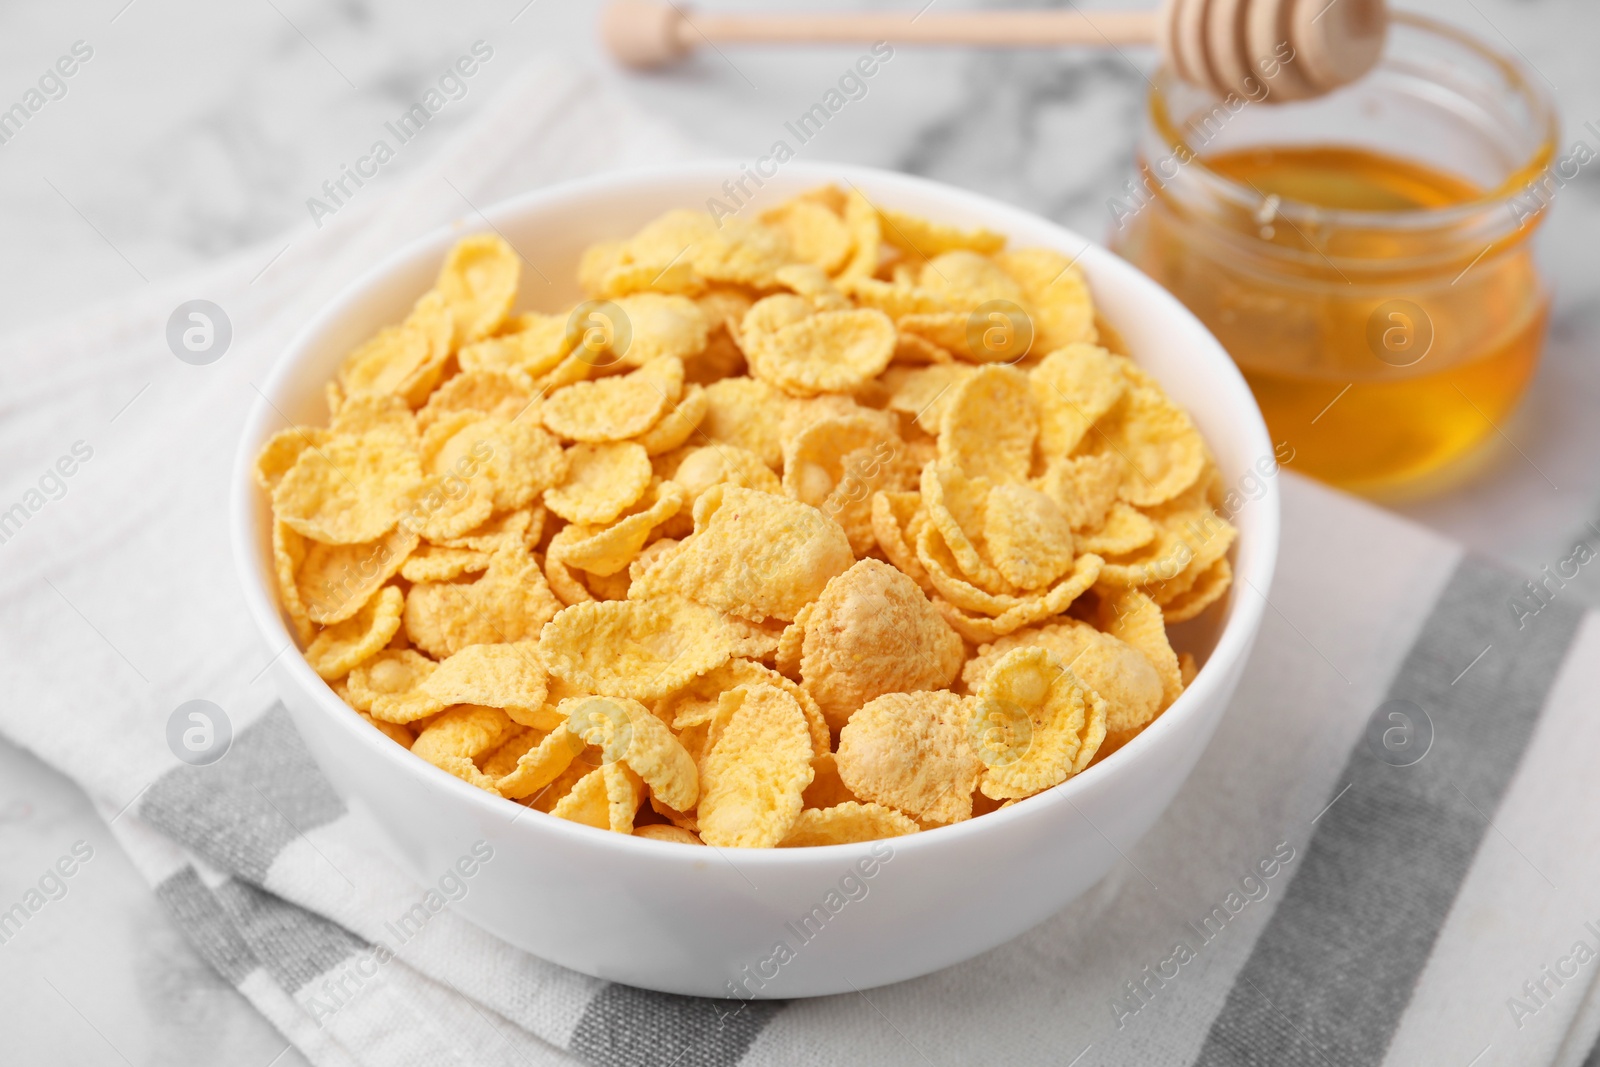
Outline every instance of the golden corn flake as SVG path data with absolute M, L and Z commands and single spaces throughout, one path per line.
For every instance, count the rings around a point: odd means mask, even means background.
M 1110 354 L 1097 346 L 1079 343 L 1052 352 L 1029 372 L 1030 387 L 1039 417 L 1039 448 L 1046 457 L 1066 457 L 1077 447 L 1091 427 L 1121 400 L 1126 386 Z
M 637 558 L 654 530 L 684 508 L 687 497 L 683 489 L 673 481 L 654 483 L 643 497 L 622 517 L 610 526 L 600 527 L 572 524 L 562 530 L 551 542 L 550 555 L 565 563 L 578 567 L 594 575 L 607 576 L 623 571 Z
M 354 667 L 385 647 L 399 628 L 404 596 L 395 586 L 387 586 L 349 619 L 331 626 L 318 633 L 305 650 L 305 659 L 322 678 L 331 680 L 343 677 Z
M 420 731 L 411 747 L 412 752 L 439 767 L 481 788 L 493 790 L 493 782 L 476 767 L 474 759 L 494 748 L 517 728 L 501 709 L 469 706 L 450 708 L 439 715 Z
M 549 395 L 541 405 L 540 413 L 546 427 L 561 437 L 574 441 L 593 442 L 620 441 L 643 434 L 656 424 L 679 400 L 683 386 L 683 365 L 676 357 L 665 357 L 623 376 L 578 382 L 560 389 Z
M 699 776 L 695 762 L 662 720 L 637 701 L 596 696 L 564 700 L 560 708 L 566 715 L 566 729 L 587 743 L 601 747 L 605 760 L 623 762 L 641 778 L 655 798 L 674 810 L 690 810 L 699 799 Z
M 441 547 L 464 549 L 490 554 L 503 548 L 531 548 L 540 540 L 544 519 L 544 508 L 539 506 L 522 508 L 504 513 L 457 537 L 431 539 L 431 543 Z
M 547 788 L 572 767 L 574 759 L 586 748 L 582 738 L 563 728 L 552 730 L 519 757 L 515 767 L 496 779 L 495 788 L 502 796 L 519 800 L 532 796 Z
M 1031 590 L 1047 586 L 1072 567 L 1074 538 L 1068 520 L 1049 496 L 1023 484 L 1003 484 L 992 487 L 987 498 L 984 513 L 984 544 L 991 560 L 1006 580 L 1020 589 Z
M 988 590 L 999 590 L 1010 586 L 986 555 L 983 535 L 988 498 L 993 485 L 983 476 L 971 477 L 952 462 L 928 463 L 923 469 L 920 480 L 921 497 L 932 533 L 936 534 L 947 548 L 962 576 L 973 584 Z M 930 565 L 921 540 L 929 534 L 925 531 L 919 535 L 917 548 L 924 567 Z
M 849 257 L 837 273 L 841 281 L 872 277 L 878 271 L 882 249 L 882 227 L 878 210 L 853 186 L 844 196 L 842 216 L 846 229 L 850 234 L 852 246 Z
M 467 646 L 442 660 L 438 667 L 421 686 L 422 690 L 445 704 L 475 704 L 503 709 L 516 722 L 527 727 L 546 721 L 535 713 L 545 704 L 547 692 L 546 678 L 535 642 L 523 641 L 500 644 L 481 644 Z
M 793 264 L 779 269 L 775 274 L 775 281 L 796 294 L 808 300 L 814 310 L 839 310 L 853 307 L 849 299 L 838 289 L 825 271 L 811 264 Z
M 995 263 L 1021 287 L 1030 310 L 1035 332 L 1034 351 L 1048 353 L 1075 343 L 1095 344 L 1098 340 L 1094 319 L 1094 310 L 1087 284 L 1074 261 L 1051 249 L 1035 248 L 997 253 Z
M 302 453 L 309 449 L 318 448 L 325 444 L 330 434 L 329 430 L 312 427 L 291 427 L 275 433 L 261 449 L 253 467 L 253 474 L 258 486 L 270 494 L 288 471 L 294 466 Z
M 705 387 L 708 409 L 699 429 L 709 443 L 735 445 L 757 455 L 772 469 L 780 469 L 782 462 L 782 444 L 780 429 L 789 401 L 785 395 L 766 382 L 750 378 L 727 378 Z
M 422 690 L 421 686 L 437 668 L 436 662 L 412 650 L 383 650 L 352 670 L 347 681 L 348 698 L 352 706 L 384 721 L 404 724 L 432 715 L 447 706 Z
M 430 292 L 419 299 L 405 322 L 398 326 L 386 328 L 349 354 L 341 364 L 338 381 L 344 398 L 362 395 L 392 395 L 402 398 L 413 407 L 420 406 L 439 381 L 448 358 L 454 349 L 456 324 L 451 310 L 438 292 Z
M 571 791 L 555 804 L 550 813 L 554 816 L 597 828 L 627 834 L 632 834 L 634 817 L 644 797 L 644 787 L 640 778 L 624 765 L 611 763 L 589 772 L 573 786 Z
M 428 475 L 413 487 L 406 499 L 398 524 L 402 528 L 415 531 L 428 540 L 434 542 L 453 539 L 467 534 L 487 521 L 495 510 L 493 488 L 483 480 L 466 480 L 450 475 Z
M 819 597 L 830 578 L 847 570 L 854 560 L 847 537 L 839 525 L 811 506 L 767 493 L 721 484 L 706 491 L 695 504 L 695 530 L 673 554 L 643 576 L 634 595 L 647 597 L 674 593 L 758 623 L 770 618 L 791 621 L 802 607 Z
M 394 396 L 358 395 L 344 401 L 337 412 L 331 416 L 329 430 L 331 435 L 344 435 L 359 436 L 371 433 L 388 433 L 404 446 L 415 448 L 420 440 L 415 418 L 410 408 L 402 398 Z
M 782 233 L 735 217 L 715 220 L 705 211 L 677 210 L 664 215 L 640 231 L 626 246 L 626 255 L 635 262 L 661 265 L 662 269 L 679 260 L 688 262 L 697 276 L 704 281 L 740 284 L 770 289 L 774 271 L 792 260 L 787 240 Z
M 1195 582 L 1188 590 L 1165 601 L 1161 606 L 1165 623 L 1175 624 L 1191 620 L 1221 600 L 1231 586 L 1232 576 L 1231 564 L 1225 556 L 1221 556 L 1201 573 Z
M 834 520 L 846 531 L 853 552 L 860 557 L 871 551 L 875 544 L 871 523 L 871 494 L 886 489 L 899 489 L 909 482 L 913 473 L 902 442 L 879 419 L 852 415 L 816 421 L 787 442 L 785 447 L 783 489 L 789 496 L 815 507 Z
M 1104 632 L 1132 647 L 1143 655 L 1156 671 L 1162 686 L 1161 708 L 1165 709 L 1182 693 L 1183 685 L 1176 656 L 1169 643 L 1161 610 L 1150 597 L 1136 590 L 1108 590 L 1101 597 L 1098 614 L 1099 627 Z
M 718 444 L 695 448 L 684 455 L 673 475 L 673 481 L 682 486 L 692 503 L 713 486 L 724 484 L 774 494 L 783 492 L 780 480 L 757 454 L 733 444 Z
M 827 392 L 845 392 L 861 387 L 885 369 L 894 353 L 896 333 L 893 322 L 883 313 L 868 309 L 820 311 L 768 331 L 760 313 L 764 305 L 781 298 L 769 298 L 753 307 L 741 326 L 740 337 L 752 374 L 792 395 L 805 397 Z
M 1176 496 L 1195 482 L 1207 462 L 1205 446 L 1188 415 L 1152 388 L 1135 387 L 1125 396 L 1118 410 L 1103 422 L 1106 447 L 1126 461 L 1119 493 L 1122 499 L 1137 506 L 1158 505 Z
M 482 234 L 459 241 L 444 262 L 435 286 L 450 309 L 455 322 L 458 344 L 475 341 L 494 333 L 506 319 L 516 294 L 520 273 L 520 257 L 501 237 L 491 234 Z
M 779 847 L 799 847 L 854 843 L 906 835 L 919 831 L 918 824 L 896 810 L 872 803 L 847 802 L 830 808 L 802 810 L 787 834 L 779 843 Z
M 853 298 L 859 306 L 882 311 L 900 326 L 908 317 L 941 315 L 958 311 L 955 307 L 942 297 L 919 287 L 912 281 L 892 283 L 871 278 L 841 279 L 836 283 L 840 290 Z
M 985 643 L 1067 610 L 1075 600 L 1093 586 L 1103 567 L 1102 558 L 1086 553 L 1074 561 L 1073 569 L 1045 592 L 1020 598 L 1020 602 L 996 614 L 965 610 L 941 598 L 935 598 L 934 605 L 949 624 L 966 640 L 975 644 Z
M 535 383 L 557 369 L 573 352 L 583 338 L 582 334 L 569 329 L 569 315 L 544 315 L 535 313 L 522 317 L 515 331 L 464 345 L 456 355 L 463 374 L 497 374 L 516 384 L 518 388 L 533 395 Z
M 1002 301 L 1025 309 L 1028 300 L 1021 286 L 990 258 L 969 250 L 957 249 L 932 257 L 922 268 L 919 279 L 922 288 L 964 314 L 990 301 Z
M 706 607 L 676 598 L 665 597 L 641 601 L 614 601 L 578 604 L 557 613 L 540 638 L 540 655 L 551 673 L 588 692 L 643 700 L 656 699 L 725 662 L 731 654 L 731 632 L 723 626 L 719 615 Z
M 298 573 L 304 562 L 307 550 L 307 540 L 280 520 L 274 519 L 272 540 L 275 576 L 281 604 L 300 642 L 304 644 L 312 639 L 314 627 L 298 587 Z
M 364 712 L 356 712 L 365 721 L 387 737 L 409 750 L 414 742 L 415 736 L 408 727 L 379 720 Z
M 397 526 L 375 540 L 358 544 L 340 544 L 308 543 L 294 579 L 298 598 L 311 622 L 327 626 L 353 617 L 394 574 L 418 543 L 417 534 Z
M 634 828 L 632 836 L 654 840 L 679 844 L 704 845 L 697 835 L 691 831 L 675 825 L 656 823 L 658 824 L 639 825 Z
M 491 750 L 474 760 L 478 768 L 488 779 L 494 780 L 498 792 L 498 781 L 514 771 L 521 758 L 537 746 L 545 734 L 541 731 L 518 726 Z
M 454 412 L 469 411 L 509 420 L 521 415 L 534 398 L 523 384 L 510 375 L 497 370 L 464 371 L 448 380 L 430 395 L 427 402 L 416 414 L 416 422 L 423 431 L 441 416 Z
M 692 682 L 666 702 L 662 710 L 670 712 L 675 728 L 710 722 L 714 714 L 718 696 L 742 685 L 762 684 L 776 687 L 789 694 L 801 708 L 816 754 L 823 755 L 831 751 L 831 739 L 828 725 L 820 707 L 808 692 L 789 678 L 761 664 L 742 659 L 734 659 Z
M 938 439 L 940 459 L 956 465 L 970 477 L 984 477 L 996 483 L 1021 482 L 1029 477 L 1038 422 L 1026 374 L 1013 368 L 991 366 L 982 368 L 953 388 L 948 404 L 943 409 Z
M 831 275 L 840 269 L 853 249 L 851 236 L 842 219 L 833 211 L 818 203 L 798 198 L 762 215 L 762 222 L 783 232 L 794 257 Z
M 1002 250 L 1007 242 L 1005 236 L 983 228 L 965 230 L 889 209 L 879 208 L 884 224 L 884 236 L 892 243 L 927 260 L 948 252 L 966 251 L 990 256 Z
M 943 825 L 972 817 L 972 796 L 984 767 L 968 738 L 969 700 L 947 691 L 921 693 L 891 693 L 877 697 L 858 710 L 842 729 L 836 758 L 839 777 L 853 795 L 888 806 L 914 818 Z
M 916 535 L 911 528 L 914 518 L 925 522 L 925 513 L 921 511 L 921 493 L 911 491 L 907 492 L 878 492 L 873 495 L 871 519 L 875 542 L 891 564 L 908 576 L 926 591 L 930 588 L 928 576 L 913 547 Z
M 918 368 L 890 367 L 881 378 L 890 391 L 888 408 L 912 417 L 918 427 L 928 434 L 937 436 L 940 431 L 944 411 L 958 386 L 978 370 L 967 364 L 945 364 Z
M 971 710 L 972 736 L 978 757 L 988 765 L 978 788 L 992 800 L 1019 799 L 1052 787 L 1086 768 L 1105 737 L 1105 712 L 1102 697 L 1082 684 L 1053 653 L 1042 647 L 1022 647 L 1005 654 L 994 664 L 978 691 Z M 1005 732 L 1006 724 L 1025 722 L 1026 743 L 1012 743 L 1014 736 Z
M 1016 648 L 1037 647 L 1053 652 L 1064 666 L 1105 700 L 1107 744 L 1120 745 L 1154 718 L 1162 707 L 1163 682 L 1148 659 L 1132 646 L 1079 620 L 1067 620 L 1034 629 L 1023 629 L 980 648 L 979 653 L 964 666 L 961 678 L 970 691 L 979 690 L 996 662 Z
M 860 798 L 850 791 L 839 775 L 836 755 L 830 751 L 812 757 L 813 780 L 803 793 L 803 802 L 805 809 L 827 808 L 850 802 L 859 802 Z
M 551 592 L 534 556 L 523 549 L 505 548 L 494 553 L 484 574 L 473 582 L 423 583 L 413 586 L 407 597 L 404 622 L 411 640 L 426 653 L 442 659 L 470 645 L 534 640 L 561 606 Z
M 902 330 L 897 335 L 894 363 L 912 365 L 951 365 L 955 363 L 955 358 L 949 350 L 934 342 Z
M 396 524 L 408 493 L 421 479 L 421 467 L 416 452 L 388 434 L 332 435 L 318 446 L 306 448 L 273 489 L 273 508 L 278 518 L 308 538 L 327 544 L 353 544 L 375 540 Z
M 687 386 L 680 400 L 651 428 L 631 440 L 644 448 L 647 454 L 652 457 L 678 449 L 695 436 L 709 409 L 709 400 L 704 389 L 698 383 Z
M 914 582 L 889 564 L 865 558 L 828 583 L 821 596 L 806 609 L 800 669 L 803 687 L 816 699 L 832 727 L 841 728 L 860 707 L 882 694 L 944 689 L 958 676 L 965 653 L 960 639 L 943 620 Z
M 1123 461 L 1114 453 L 1051 459 L 1045 471 L 1032 484 L 1052 498 L 1065 515 L 1075 531 L 1095 529 L 1101 526 L 1117 498 L 1122 479 Z
M 1093 528 L 1082 531 L 1077 537 L 1076 542 L 1081 551 L 1091 552 L 1105 556 L 1114 556 L 1135 552 L 1149 544 L 1155 539 L 1157 532 L 1156 526 L 1144 513 L 1121 501 L 1115 501 L 1107 512 L 1103 521 Z
M 618 355 L 625 366 L 641 367 L 657 359 L 668 357 L 687 360 L 697 355 L 705 348 L 708 338 L 708 323 L 699 306 L 685 297 L 654 292 L 643 292 L 622 297 L 615 302 L 627 319 L 630 337 L 625 350 Z
M 708 844 L 719 847 L 775 847 L 785 838 L 802 810 L 804 792 L 812 779 L 812 748 L 802 711 L 793 697 L 774 686 L 744 685 L 724 696 L 733 697 L 731 713 L 702 761 L 698 824 L 700 836 Z
M 1025 602 L 1029 594 L 1008 586 L 1008 591 L 995 593 L 971 583 L 962 571 L 937 528 L 923 522 L 917 533 L 916 549 L 918 560 L 930 586 L 937 594 L 963 610 L 996 615 Z
M 1193 654 L 1186 651 L 1179 654 L 1180 674 L 1185 690 L 1191 685 L 1199 672 L 1199 665 Z
M 1100 581 L 1107 586 L 1123 588 L 1144 587 L 1161 602 L 1188 591 L 1199 577 L 1227 552 L 1237 534 L 1236 528 L 1211 512 L 1207 506 L 1184 507 L 1180 498 L 1170 504 L 1148 510 L 1155 534 L 1152 540 L 1134 553 L 1110 557 Z
M 484 476 L 491 485 L 495 510 L 509 510 L 523 507 L 544 491 L 560 483 L 565 477 L 568 461 L 555 439 L 525 416 L 501 425 L 486 439 L 490 453 L 484 465 Z
M 648 454 L 642 446 L 629 442 L 614 442 L 602 444 L 577 444 L 567 451 L 568 462 L 566 479 L 559 485 L 545 492 L 544 501 L 549 510 L 570 522 L 596 525 L 609 523 L 640 498 L 651 482 L 652 470 Z

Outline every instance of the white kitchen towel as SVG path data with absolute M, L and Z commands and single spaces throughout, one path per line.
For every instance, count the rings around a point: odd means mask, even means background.
M 0 731 L 85 785 L 117 838 L 201 953 L 317 1065 L 890 1063 L 1591 1065 L 1600 1019 L 1600 778 L 1589 765 L 1600 744 L 1600 627 L 1564 594 L 1560 563 L 1530 584 L 1388 514 L 1284 473 L 1284 556 L 1268 596 L 1265 629 L 1233 707 L 1170 811 L 1097 888 L 1040 927 L 974 961 L 898 986 L 792 1003 L 714 1001 L 656 994 L 583 977 L 516 951 L 453 914 L 472 879 L 445 871 L 425 885 L 400 872 L 316 768 L 265 679 L 269 658 L 234 586 L 224 508 L 237 430 L 276 351 L 332 292 L 408 238 L 525 187 L 616 166 L 689 154 L 687 143 L 621 104 L 595 73 L 548 65 L 531 68 L 396 189 L 364 189 L 322 225 L 188 282 L 0 343 L 0 662 L 7 682 Z M 211 299 L 232 319 L 234 346 L 216 364 L 189 367 L 166 349 L 166 318 L 180 302 Z M 204 768 L 181 764 L 167 747 L 168 716 L 194 697 L 225 708 L 236 737 L 225 760 Z M 0 943 L 23 932 L 37 908 L 0 899 Z

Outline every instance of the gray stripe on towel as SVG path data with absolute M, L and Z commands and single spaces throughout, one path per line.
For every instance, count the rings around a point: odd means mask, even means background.
M 213 893 L 234 928 L 281 988 L 291 995 L 344 960 L 369 946 L 367 942 L 335 923 L 256 887 L 229 879 Z
M 1522 579 L 1469 558 L 1454 573 L 1392 683 L 1387 699 L 1409 699 L 1422 707 L 1433 720 L 1433 746 L 1415 766 L 1395 767 L 1376 758 L 1363 735 L 1333 789 L 1350 789 L 1318 819 L 1303 861 L 1236 980 L 1196 1060 L 1196 1067 L 1265 1064 L 1371 1065 L 1381 1062 L 1454 899 L 1522 754 L 1581 616 L 1571 602 L 1556 602 L 1518 629 L 1507 601 L 1523 596 Z
M 204 960 L 235 988 L 261 964 L 210 889 L 206 887 L 193 867 L 186 866 L 159 884 L 154 890 L 179 927 Z
M 332 822 L 346 809 L 319 770 L 283 706 L 278 703 L 234 739 L 232 748 L 219 762 L 202 767 L 180 766 L 166 772 L 145 794 L 137 814 L 162 833 L 195 852 L 221 870 L 260 885 L 283 846 L 313 828 Z
M 783 1006 L 779 1001 L 735 1001 L 664 994 L 612 983 L 598 992 L 586 1007 L 570 1042 L 569 1052 L 595 1067 L 642 1067 L 646 1065 L 675 1064 L 699 1067 L 734 1067 L 758 1035 Z

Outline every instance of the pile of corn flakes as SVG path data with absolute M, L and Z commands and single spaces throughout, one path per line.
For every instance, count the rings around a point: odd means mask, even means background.
M 1197 667 L 1170 647 L 1165 626 L 1197 616 L 1228 591 L 1233 528 L 1216 514 L 1219 475 L 1188 415 L 1114 345 L 1078 269 L 1052 249 L 1008 250 L 1001 234 L 957 229 L 872 205 L 859 192 L 827 187 L 750 220 L 671 211 L 628 239 L 591 246 L 577 267 L 588 300 L 568 312 L 511 314 L 521 272 L 517 252 L 493 233 L 462 239 L 407 317 L 350 352 L 328 388 L 329 426 L 285 428 L 262 448 L 254 474 L 271 501 L 280 600 L 311 665 L 365 720 L 416 755 L 482 789 L 563 819 L 659 840 L 740 848 L 834 844 L 907 834 L 968 819 L 1052 788 L 1136 735 L 1179 696 Z

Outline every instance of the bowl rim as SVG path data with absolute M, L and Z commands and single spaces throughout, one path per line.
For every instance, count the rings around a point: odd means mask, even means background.
M 310 667 L 278 608 L 275 576 L 256 545 L 265 501 L 253 477 L 254 459 L 273 422 L 282 421 L 276 403 L 322 337 L 366 294 L 419 258 L 434 255 L 478 224 L 496 225 L 497 220 L 671 180 L 711 179 L 712 183 L 739 172 L 744 161 L 714 158 L 616 170 L 538 188 L 454 219 L 405 244 L 343 286 L 294 335 L 277 358 L 244 423 L 236 453 L 230 489 L 230 537 L 235 564 L 247 607 L 270 647 L 282 649 L 275 661 L 348 734 L 402 774 L 455 798 L 475 815 L 504 821 L 503 831 L 534 839 L 550 834 L 567 835 L 566 847 L 606 850 L 621 863 L 632 856 L 687 865 L 704 862 L 704 854 L 678 844 L 602 830 L 515 805 L 533 818 L 505 820 L 507 799 L 492 795 L 411 754 L 364 721 Z M 935 849 L 956 849 L 971 834 L 999 834 L 1008 826 L 1049 819 L 1060 808 L 1082 809 L 1074 802 L 1107 788 L 1117 776 L 1127 777 L 1204 705 L 1219 698 L 1233 668 L 1242 666 L 1259 628 L 1277 559 L 1281 518 L 1278 478 L 1265 478 L 1266 493 L 1250 502 L 1252 550 L 1234 585 L 1247 584 L 1256 595 L 1238 598 L 1197 678 L 1164 713 L 1104 762 L 1016 805 L 961 822 L 889 840 L 896 855 Z M 889 194 L 913 190 L 981 215 L 1007 216 L 1017 230 L 1038 234 L 1044 244 L 1084 246 L 1077 259 L 1090 279 L 1115 278 L 1114 287 L 1144 288 L 1152 301 L 1165 302 L 1193 336 L 1199 358 L 1210 360 L 1229 407 L 1237 409 L 1234 431 L 1246 438 L 1247 455 L 1274 455 L 1266 425 L 1245 380 L 1221 345 L 1186 307 L 1142 272 L 1101 245 L 1029 211 L 980 194 L 921 177 L 859 165 L 791 161 L 779 175 L 808 185 L 842 181 Z M 836 875 L 841 859 L 857 857 L 876 841 L 800 848 L 712 848 L 774 872 L 820 864 Z

